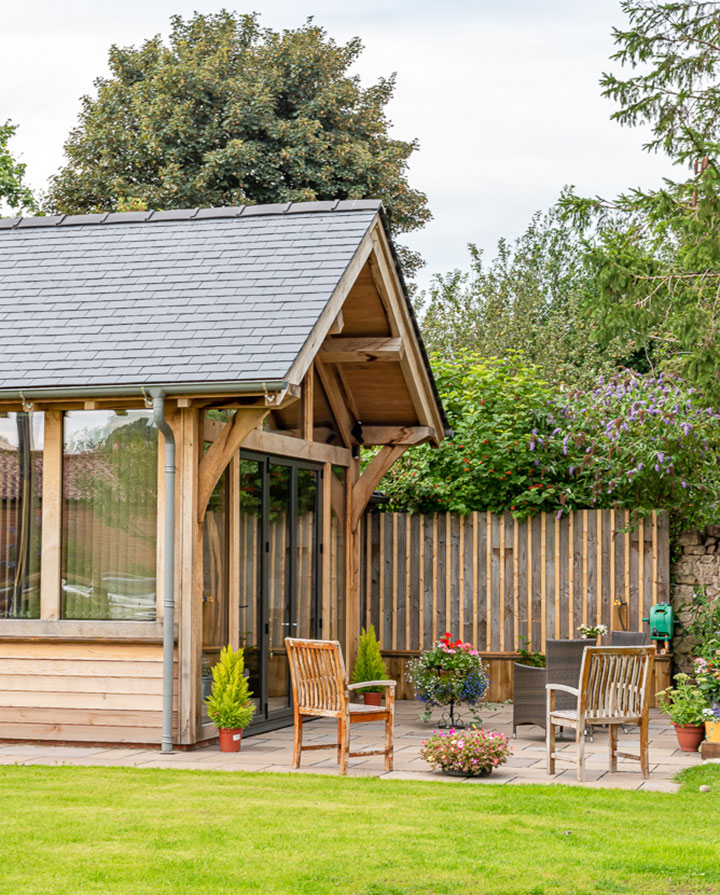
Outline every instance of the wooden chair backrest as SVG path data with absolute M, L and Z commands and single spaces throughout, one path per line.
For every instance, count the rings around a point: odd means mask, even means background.
M 286 638 L 285 642 L 289 661 L 295 706 L 300 710 L 341 711 L 347 688 L 347 680 L 344 662 L 339 642 L 291 638 Z
M 580 678 L 578 710 L 588 718 L 611 721 L 615 718 L 640 718 L 648 708 L 655 651 L 655 646 L 629 647 L 595 647 L 585 648 Z

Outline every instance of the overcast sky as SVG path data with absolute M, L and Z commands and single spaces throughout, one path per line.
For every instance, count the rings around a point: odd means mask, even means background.
M 262 23 L 273 28 L 297 27 L 311 14 L 338 42 L 360 35 L 366 48 L 356 69 L 366 84 L 396 70 L 398 90 L 389 110 L 396 137 L 420 139 L 420 149 L 411 160 L 410 183 L 427 193 L 434 219 L 424 230 L 404 239 L 427 258 L 423 284 L 432 273 L 467 266 L 466 244 L 473 241 L 490 253 L 501 235 L 512 239 L 522 232 L 534 211 L 552 205 L 564 184 L 574 184 L 580 193 L 610 195 L 633 185 L 653 186 L 672 171 L 666 159 L 642 153 L 643 132 L 625 129 L 609 120 L 614 105 L 601 97 L 598 80 L 613 51 L 611 26 L 624 24 L 617 0 L 356 0 L 257 0 L 249 6 L 225 5 L 242 12 L 259 11 Z M 92 79 L 107 72 L 107 52 L 111 44 L 136 45 L 158 32 L 167 35 L 170 14 L 217 11 L 223 3 L 192 0 L 29 0 L 4 5 L 0 42 L 0 121 L 9 118 L 21 127 L 11 147 L 27 163 L 30 185 L 40 189 L 63 162 L 63 143 L 78 114 L 80 95 L 93 92 Z

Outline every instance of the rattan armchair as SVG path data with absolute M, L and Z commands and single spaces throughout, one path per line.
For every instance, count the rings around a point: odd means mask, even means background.
M 546 667 L 542 668 L 523 665 L 519 663 L 514 663 L 513 704 L 513 733 L 515 736 L 518 725 L 532 724 L 545 728 L 546 718 L 546 687 L 547 683 L 577 686 L 584 648 L 595 643 L 594 639 L 576 640 L 546 640 Z M 574 700 L 561 692 L 558 696 L 558 708 L 574 708 Z

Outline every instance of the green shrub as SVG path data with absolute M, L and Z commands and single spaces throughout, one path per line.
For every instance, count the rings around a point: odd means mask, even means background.
M 352 676 L 352 682 L 357 684 L 367 681 L 388 679 L 388 671 L 381 655 L 380 643 L 377 639 L 372 623 L 366 631 L 363 627 L 359 642 L 358 651 Z M 382 687 L 361 688 L 358 692 L 384 692 Z
M 256 707 L 250 703 L 251 694 L 244 673 L 244 656 L 242 648 L 234 652 L 229 644 L 222 649 L 219 662 L 212 668 L 213 682 L 211 695 L 205 700 L 210 718 L 219 729 L 243 729 L 249 725 Z

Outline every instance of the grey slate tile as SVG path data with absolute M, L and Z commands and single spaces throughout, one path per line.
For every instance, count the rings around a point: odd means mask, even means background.
M 282 378 L 288 371 L 374 217 L 374 208 L 341 212 L 331 203 L 313 203 L 311 207 L 281 205 L 226 209 L 152 213 L 112 213 L 102 223 L 79 216 L 13 228 L 0 221 L 0 388 L 123 383 L 151 383 Z

